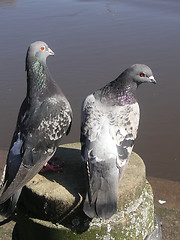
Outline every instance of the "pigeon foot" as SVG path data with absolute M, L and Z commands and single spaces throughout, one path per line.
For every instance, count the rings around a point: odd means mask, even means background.
M 51 158 L 44 166 L 41 170 L 40 172 L 43 173 L 47 171 L 51 171 L 56 172 L 62 171 L 63 169 L 64 162 L 62 162 L 59 164 L 55 164 L 54 161 L 57 160 L 57 156 L 56 158 L 55 156 Z

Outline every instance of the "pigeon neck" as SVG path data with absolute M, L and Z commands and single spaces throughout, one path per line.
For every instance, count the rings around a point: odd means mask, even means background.
M 117 79 L 111 82 L 104 87 L 101 92 L 101 101 L 105 101 L 110 104 L 114 105 L 118 105 L 123 106 L 123 105 L 132 104 L 136 102 L 137 101 L 136 97 L 136 93 L 137 85 L 136 83 L 128 82 L 130 83 L 126 82 L 126 83 L 120 80 L 122 79 L 118 78 Z
M 27 94 L 29 98 L 33 98 L 37 95 L 42 95 L 42 94 L 46 88 L 48 79 L 49 79 L 49 72 L 46 63 L 42 63 L 36 59 L 37 60 L 29 61 L 26 68 L 27 72 Z

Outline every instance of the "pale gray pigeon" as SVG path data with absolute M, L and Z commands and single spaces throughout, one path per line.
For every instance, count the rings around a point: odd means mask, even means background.
M 139 122 L 140 113 L 136 95 L 136 90 L 139 85 L 146 82 L 156 83 L 151 70 L 148 66 L 141 64 L 135 64 L 127 69 L 118 77 L 104 87 L 87 96 L 83 103 L 82 108 L 81 142 L 82 146 L 81 153 L 83 158 L 86 163 L 88 180 L 88 187 L 86 197 L 84 203 L 84 212 L 91 218 L 97 217 L 108 218 L 112 216 L 117 210 L 118 187 L 121 179 L 122 179 L 124 171 L 128 163 L 129 158 L 134 145 L 134 141 L 136 138 Z

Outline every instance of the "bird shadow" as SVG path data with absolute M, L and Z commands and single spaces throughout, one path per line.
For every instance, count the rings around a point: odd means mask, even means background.
M 91 220 L 89 217 L 87 217 L 83 211 L 83 200 L 86 194 L 87 182 L 85 164 L 81 159 L 80 149 L 61 147 L 56 150 L 54 161 L 53 159 L 54 164 L 58 165 L 62 162 L 64 162 L 63 169 L 61 172 L 55 172 L 49 171 L 41 173 L 40 174 L 45 177 L 48 181 L 55 182 L 62 186 L 73 196 L 75 200 L 72 206 L 66 211 L 61 215 L 61 219 L 58 219 L 58 223 L 76 232 L 77 233 L 81 233 L 85 231 L 89 228 L 89 224 Z M 51 222 L 56 223 L 56 220 L 52 214 Z
M 86 183 L 85 185 L 86 179 L 85 168 L 85 164 L 81 159 L 81 157 L 80 150 L 71 148 L 59 147 L 61 148 L 58 148 L 55 154 L 55 156 L 57 160 L 54 160 L 54 164 L 59 164 L 62 162 L 64 162 L 63 166 L 63 170 L 60 172 L 56 172 L 48 171 L 50 172 L 40 173 L 50 181 L 55 181 L 61 185 L 65 188 L 74 196 L 79 195 L 79 194 L 84 197 L 86 192 Z

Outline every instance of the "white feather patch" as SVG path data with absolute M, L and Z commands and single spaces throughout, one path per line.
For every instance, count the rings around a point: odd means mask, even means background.
M 20 132 L 18 133 L 18 137 L 16 141 L 16 143 L 15 141 L 10 151 L 13 155 L 17 155 L 20 154 L 20 150 L 22 146 L 23 141 L 20 139 Z
M 124 136 L 126 136 L 128 134 L 126 130 L 124 129 L 126 128 L 120 128 L 120 133 Z

